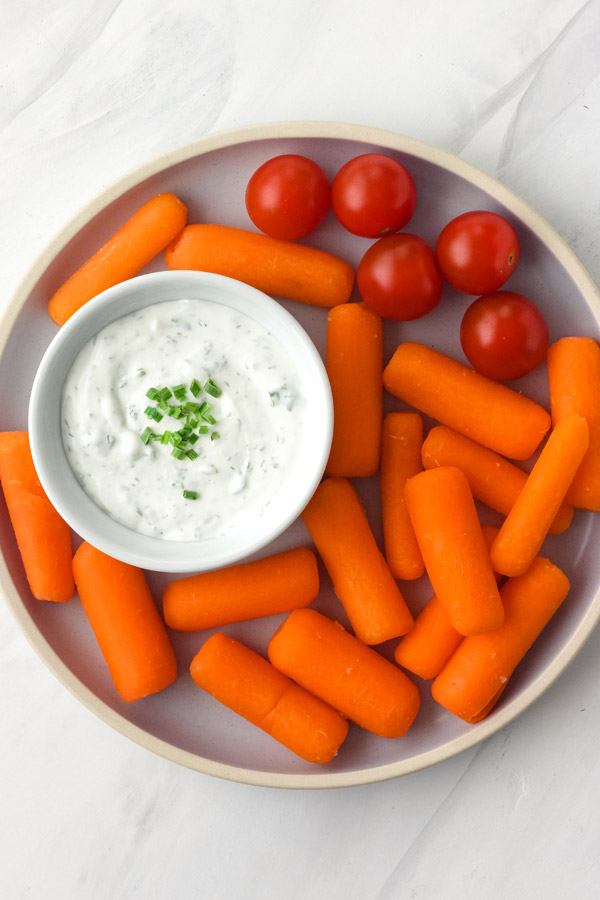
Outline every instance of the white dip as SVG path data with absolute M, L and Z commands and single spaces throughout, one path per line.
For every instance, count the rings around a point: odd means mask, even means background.
M 276 498 L 292 475 L 299 454 L 306 408 L 296 369 L 283 347 L 262 325 L 228 307 L 201 300 L 176 300 L 156 304 L 121 318 L 100 331 L 81 351 L 71 369 L 63 389 L 62 434 L 70 465 L 87 494 L 119 522 L 136 531 L 169 540 L 198 540 L 222 535 L 266 515 L 271 501 Z M 152 439 L 146 445 L 140 437 L 147 427 L 155 433 L 176 432 L 186 424 L 186 418 L 175 419 L 145 395 L 148 390 L 183 385 L 187 388 L 185 402 L 209 403 L 213 424 L 201 418 L 193 430 L 199 435 L 195 443 L 182 445 L 198 453 L 197 459 L 173 457 L 174 446 Z M 203 390 L 195 397 L 189 389 L 194 379 L 203 387 L 210 378 L 221 391 L 217 398 Z M 157 408 L 164 416 L 158 423 L 145 413 L 147 407 Z M 197 493 L 197 499 L 184 499 L 183 490 Z M 166 402 L 178 406 L 184 402 L 173 397 Z

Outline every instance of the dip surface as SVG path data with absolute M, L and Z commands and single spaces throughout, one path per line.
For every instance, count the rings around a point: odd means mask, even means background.
M 99 332 L 79 353 L 65 381 L 62 402 L 62 438 L 71 468 L 87 494 L 117 521 L 140 533 L 169 540 L 202 540 L 226 534 L 268 515 L 270 506 L 283 492 L 299 460 L 306 415 L 306 403 L 295 366 L 282 346 L 262 325 L 229 307 L 208 301 L 182 299 L 155 304 L 117 320 Z M 146 445 L 140 436 L 148 426 L 156 434 L 179 430 L 186 421 L 165 414 L 159 423 L 146 415 L 145 409 L 155 405 L 146 395 L 147 390 L 186 384 L 188 401 L 209 402 L 215 421 L 193 446 L 198 459 L 172 457 L 173 446 L 153 439 Z M 202 390 L 195 398 L 188 388 L 194 379 L 203 386 L 210 378 L 222 392 L 217 398 Z M 184 499 L 183 491 L 197 493 L 197 499 Z

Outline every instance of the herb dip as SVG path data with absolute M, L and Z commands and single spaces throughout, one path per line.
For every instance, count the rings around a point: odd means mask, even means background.
M 267 515 L 271 501 L 282 493 L 298 462 L 306 411 L 298 374 L 286 351 L 269 331 L 249 317 L 226 306 L 207 301 L 181 299 L 154 304 L 111 323 L 86 344 L 77 357 L 67 377 L 62 396 L 62 436 L 70 466 L 86 493 L 115 520 L 142 534 L 174 541 L 188 541 L 212 538 L 246 526 Z M 159 423 L 147 415 L 149 389 L 187 385 L 187 400 L 210 403 L 213 422 L 192 446 L 198 458 L 174 458 L 172 445 L 155 437 L 146 444 L 141 436 L 148 427 L 157 435 L 178 430 L 186 422 L 166 414 Z M 217 397 L 203 391 L 195 398 L 188 389 L 194 381 L 203 386 L 210 379 L 221 389 Z

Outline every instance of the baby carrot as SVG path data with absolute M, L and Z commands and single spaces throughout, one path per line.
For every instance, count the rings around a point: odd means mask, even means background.
M 421 450 L 423 439 L 422 421 L 418 413 L 399 412 L 388 414 L 383 421 L 380 479 L 383 527 L 386 561 L 395 578 L 409 580 L 418 578 L 424 573 L 424 563 L 404 501 L 404 487 L 408 478 L 422 471 Z
M 384 386 L 390 393 L 429 416 L 501 454 L 516 459 L 526 459 L 533 454 L 550 426 L 550 416 L 541 406 L 504 385 L 486 378 L 468 367 L 424 345 L 408 342 L 400 345 L 384 370 Z
M 80 545 L 73 559 L 75 580 L 83 607 L 108 667 L 117 691 L 124 701 L 131 702 L 162 690 L 175 680 L 177 672 L 176 660 L 165 629 L 141 569 L 113 559 L 84 542 Z
M 503 620 L 503 610 L 489 556 L 478 519 L 473 498 L 465 475 L 456 467 L 440 467 L 415 475 L 406 482 L 405 500 L 432 586 L 452 625 L 462 635 L 481 633 L 500 626 Z
M 559 507 L 587 449 L 589 441 L 589 432 L 586 420 L 575 414 L 569 414 L 558 421 L 531 472 L 522 490 L 505 520 L 491 550 L 491 560 L 495 570 L 509 576 L 519 575 L 526 571 L 541 547 Z
M 354 270 L 347 262 L 329 253 L 304 245 L 272 238 L 266 235 L 231 227 L 212 224 L 197 224 L 187 226 L 180 235 L 165 251 L 165 262 L 170 269 L 191 269 L 211 272 L 231 277 L 246 283 L 266 293 L 320 307 L 331 307 L 349 300 L 354 280 Z
M 137 210 L 107 242 L 70 277 L 56 292 L 49 301 L 49 314 L 58 325 L 62 325 L 86 302 L 103 291 L 134 276 L 173 240 L 185 226 L 187 211 L 185 205 L 172 193 L 163 193 L 154 197 Z
M 36 599 L 60 602 L 68 601 L 74 593 L 71 538 L 70 529 L 53 507 L 45 494 L 35 471 L 27 432 L 0 432 L 0 479 L 10 518 L 31 592 Z
M 429 469 L 439 466 L 455 466 L 461 469 L 467 478 L 474 497 L 506 517 L 527 480 L 527 473 L 493 451 L 486 448 L 472 440 L 444 426 L 437 426 L 430 430 L 423 444 L 422 453 L 422 461 L 425 468 Z M 550 534 L 560 534 L 570 525 L 574 512 L 573 507 L 563 503 L 550 527 Z
M 316 599 L 319 591 L 319 579 L 316 558 L 311 549 L 300 547 L 272 555 L 258 560 L 184 578 L 167 585 L 163 595 L 163 613 L 167 626 L 184 631 L 200 630 L 289 611 L 307 606 Z
M 191 663 L 190 672 L 195 683 L 224 705 L 261 729 L 303 759 L 315 763 L 327 763 L 336 755 L 348 731 L 348 724 L 339 712 L 289 679 L 261 656 L 239 642 L 221 633 L 216 633 L 205 642 Z
M 328 315 L 326 346 L 326 367 L 332 391 L 334 411 L 333 441 L 325 474 L 350 477 L 360 477 L 374 475 L 379 466 L 382 412 L 383 331 L 381 318 L 361 302 L 336 306 Z
M 505 621 L 501 627 L 487 633 L 465 638 L 432 684 L 432 693 L 435 700 L 455 715 L 470 723 L 478 722 L 489 713 L 499 698 L 516 667 L 567 595 L 570 585 L 565 575 L 547 559 L 538 556 L 526 572 L 507 581 L 500 591 L 505 610 Z
M 417 617 L 413 628 L 397 645 L 394 655 L 396 662 L 413 673 L 425 679 L 432 679 L 437 676 L 464 638 L 451 625 L 441 603 L 434 594 Z M 498 531 L 494 526 L 484 525 L 482 531 L 488 551 Z
M 412 627 L 413 620 L 399 589 L 378 547 L 355 489 L 348 480 L 341 478 L 329 478 L 322 482 L 302 514 L 303 519 L 321 556 L 332 581 L 335 592 L 342 603 L 358 638 L 366 644 L 376 644 L 405 633 Z
M 566 495 L 566 500 L 576 507 L 600 512 L 600 348 L 594 339 L 580 337 L 565 337 L 550 346 L 547 356 L 547 366 L 549 382 L 551 411 L 554 425 L 565 415 L 576 413 L 587 420 L 589 430 L 589 447 Z
M 366 646 L 336 622 L 311 609 L 293 611 L 272 637 L 268 649 L 269 657 L 274 666 L 366 730 L 383 737 L 395 738 L 403 736 L 411 725 L 419 709 L 420 697 L 418 689 L 403 672 L 371 648 Z

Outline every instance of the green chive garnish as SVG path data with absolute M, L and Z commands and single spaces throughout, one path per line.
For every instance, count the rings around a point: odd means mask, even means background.
M 163 416 L 155 407 L 149 406 L 143 411 L 146 415 L 154 420 L 154 421 L 159 422 L 162 420 Z
M 172 418 L 184 420 L 177 431 L 166 430 L 161 434 L 157 434 L 149 427 L 145 428 L 140 437 L 144 444 L 157 440 L 162 444 L 172 446 L 172 456 L 180 460 L 187 458 L 193 461 L 200 455 L 192 448 L 201 435 L 210 433 L 210 427 L 218 422 L 212 414 L 212 405 L 205 400 L 201 403 L 186 399 L 188 389 L 195 398 L 204 390 L 213 397 L 219 397 L 222 391 L 212 378 L 207 379 L 203 387 L 195 377 L 187 388 L 183 383 L 170 388 L 165 386 L 159 389 L 152 387 L 146 392 L 146 396 L 155 403 L 155 406 L 149 405 L 144 410 L 145 415 L 159 423 L 166 415 Z M 210 436 L 213 441 L 220 437 L 218 431 L 211 431 Z M 190 499 L 197 499 L 197 492 L 186 492 Z M 174 396 L 178 403 L 168 401 Z
M 198 499 L 198 494 L 196 491 L 184 490 L 183 493 L 183 498 L 186 499 L 194 500 Z
M 221 390 L 210 377 L 204 385 L 204 390 L 212 396 L 215 397 L 219 397 L 222 392 Z

